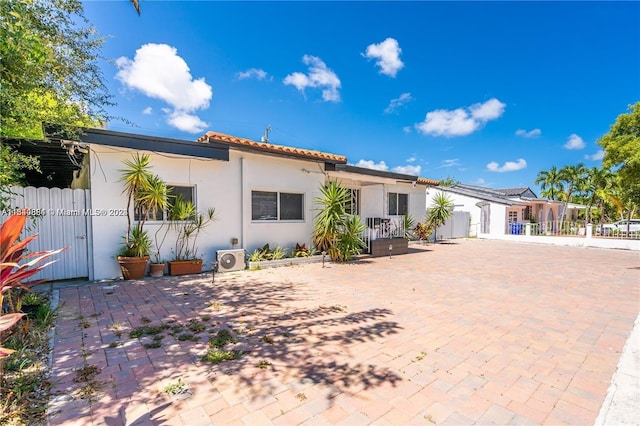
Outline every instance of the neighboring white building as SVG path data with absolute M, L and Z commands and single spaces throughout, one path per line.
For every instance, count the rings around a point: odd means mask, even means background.
M 528 187 L 497 189 L 461 184 L 457 184 L 452 186 L 432 188 L 428 189 L 427 194 L 428 199 L 439 192 L 445 193 L 452 199 L 454 206 L 454 211 L 462 211 L 470 213 L 470 236 L 478 236 L 482 234 L 502 235 L 512 232 L 512 224 L 538 223 L 556 226 L 561 212 L 564 207 L 563 202 L 538 198 L 534 192 Z M 570 203 L 567 207 L 567 213 L 564 220 L 575 220 L 578 211 L 586 207 Z M 522 229 L 516 225 L 513 230 L 519 233 Z
M 203 259 L 203 270 L 209 270 L 217 250 L 239 248 L 251 251 L 266 244 L 290 248 L 299 243 L 311 246 L 315 212 L 314 200 L 319 194 L 320 187 L 330 180 L 336 180 L 353 190 L 352 212 L 364 218 L 388 218 L 399 221 L 405 212 L 418 220 L 423 219 L 426 201 L 425 188 L 438 182 L 402 174 L 364 169 L 348 165 L 345 156 L 260 142 L 208 131 L 197 143 L 90 128 L 80 139 L 81 148 L 89 150 L 72 186 L 90 189 L 91 209 L 117 212 L 127 207 L 121 179 L 122 163 L 136 152 L 150 154 L 154 172 L 186 199 L 194 202 L 198 210 L 205 211 L 211 207 L 215 208 L 216 220 L 201 232 L 197 243 L 198 253 Z M 114 257 L 119 249 L 126 229 L 126 215 L 92 216 L 89 256 L 93 279 L 115 278 L 121 274 Z M 161 258 L 171 260 L 174 239 L 171 231 L 162 247 Z M 145 228 L 152 238 L 162 222 L 146 221 Z

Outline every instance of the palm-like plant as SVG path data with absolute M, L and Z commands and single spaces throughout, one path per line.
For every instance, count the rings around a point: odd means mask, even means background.
M 334 260 L 338 260 L 342 262 L 348 262 L 355 256 L 359 255 L 364 247 L 366 246 L 360 235 L 365 231 L 366 226 L 362 221 L 359 216 L 349 215 L 344 218 L 336 244 L 329 249 L 329 255 Z
M 315 200 L 320 207 L 315 217 L 315 227 L 313 237 L 313 241 L 317 249 L 328 253 L 332 260 L 346 262 L 351 260 L 353 256 L 360 254 L 365 244 L 360 235 L 366 228 L 359 216 L 347 215 L 344 208 L 350 202 L 350 194 L 348 189 L 335 182 L 331 182 L 327 185 L 320 188 L 323 195 Z
M 564 192 L 564 188 L 560 171 L 553 165 L 548 171 L 543 170 L 539 172 L 535 181 L 533 182 L 537 185 L 539 184 L 542 190 L 541 195 L 546 198 L 553 200 L 558 200 L 560 195 Z
M 560 216 L 560 227 L 562 230 L 562 225 L 567 211 L 568 205 L 571 201 L 574 191 L 578 190 L 584 185 L 585 177 L 587 173 L 587 170 L 583 163 L 579 163 L 576 165 L 569 165 L 562 168 L 559 172 L 561 180 L 566 184 L 566 191 L 563 196 L 564 200 L 564 206 Z
M 350 195 L 348 190 L 336 182 L 330 182 L 329 184 L 320 188 L 321 194 L 315 201 L 320 207 L 315 216 L 315 227 L 313 237 L 314 244 L 319 251 L 328 251 L 335 243 L 345 216 L 345 206 L 350 200 Z
M 440 192 L 433 197 L 431 201 L 431 207 L 427 209 L 426 226 L 427 230 L 434 233 L 434 243 L 437 237 L 435 234 L 437 228 L 445 224 L 448 219 L 452 216 L 453 202 L 451 198 L 444 193 Z
M 127 230 L 124 237 L 125 241 L 124 253 L 138 250 L 134 246 L 136 241 L 132 239 L 132 231 L 131 208 L 132 204 L 140 219 L 138 225 L 140 232 L 143 232 L 142 228 L 144 223 L 143 212 L 144 205 L 139 202 L 139 198 L 141 193 L 149 189 L 151 180 L 153 179 L 153 175 L 150 171 L 151 165 L 150 160 L 150 156 L 146 154 L 141 155 L 135 152 L 131 159 L 123 160 L 126 169 L 120 169 L 121 177 L 120 181 L 124 183 L 124 188 L 123 192 L 127 197 Z
M 171 207 L 170 215 L 177 234 L 175 248 L 175 260 L 192 260 L 196 258 L 198 250 L 196 244 L 199 233 L 215 218 L 215 208 L 209 208 L 205 214 L 197 211 L 193 202 L 183 200 L 179 195 Z

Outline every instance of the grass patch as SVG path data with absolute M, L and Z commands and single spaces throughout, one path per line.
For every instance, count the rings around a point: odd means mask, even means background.
M 136 328 L 129 333 L 129 338 L 138 338 L 147 335 L 156 335 L 160 333 L 166 329 L 166 326 L 150 326 L 146 325 L 142 326 Z
M 266 335 L 262 337 L 261 340 L 264 343 L 271 344 L 273 345 L 275 341 L 274 342 L 274 338 L 270 335 Z
M 263 369 L 267 369 L 271 364 L 268 360 L 262 360 L 257 364 L 258 368 Z
M 221 348 L 225 346 L 229 343 L 237 343 L 237 339 L 236 339 L 231 335 L 230 331 L 226 329 L 222 329 L 217 332 L 215 336 L 214 336 L 209 339 L 209 346 L 216 348 Z
M 177 340 L 182 341 L 188 341 L 186 340 L 193 341 L 197 341 L 199 340 L 198 337 L 191 333 L 183 333 L 176 336 Z
M 218 349 L 209 349 L 206 354 L 201 357 L 202 361 L 211 363 L 216 364 L 226 361 L 235 360 L 240 358 L 243 354 L 243 352 L 239 350 L 229 351 L 222 351 Z
M 195 333 L 199 333 L 205 330 L 206 326 L 195 319 L 191 319 L 193 320 L 190 320 L 187 326 L 187 327 L 191 332 Z
M 189 390 L 187 385 L 183 382 L 181 378 L 180 378 L 175 382 L 170 383 L 163 388 L 163 392 L 169 395 L 176 395 L 185 393 Z

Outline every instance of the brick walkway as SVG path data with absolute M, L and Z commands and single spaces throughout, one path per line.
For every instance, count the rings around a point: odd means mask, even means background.
M 56 398 L 49 424 L 107 425 L 312 424 L 594 424 L 624 344 L 640 308 L 640 256 L 635 252 L 536 245 L 480 240 L 459 240 L 454 243 L 415 247 L 410 255 L 364 260 L 350 265 L 312 265 L 217 275 L 213 285 L 210 276 L 170 278 L 118 284 L 113 289 L 96 283 L 60 289 L 61 312 L 56 329 L 52 376 Z M 245 352 L 240 358 L 215 365 L 199 360 L 207 350 L 209 337 L 226 327 L 238 341 L 222 349 Z M 130 338 L 128 333 L 139 327 L 164 325 L 159 349 L 142 346 L 153 342 L 152 337 Z M 173 396 L 166 393 L 167 385 L 177 385 L 179 378 L 189 391 Z M 79 368 L 97 366 L 99 373 L 91 383 L 91 368 L 84 368 L 86 381 L 77 381 Z M 97 390 L 89 399 L 79 398 L 82 388 Z M 191 333 L 197 341 L 179 340 Z

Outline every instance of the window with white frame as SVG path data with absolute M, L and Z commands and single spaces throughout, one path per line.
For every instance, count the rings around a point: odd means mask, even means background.
M 403 215 L 408 213 L 408 194 L 398 193 L 388 193 L 388 215 Z
M 269 191 L 251 191 L 252 198 L 251 202 L 252 208 L 252 220 L 257 221 L 300 221 L 304 220 L 304 194 L 300 193 L 271 192 Z

